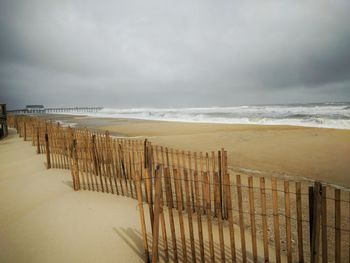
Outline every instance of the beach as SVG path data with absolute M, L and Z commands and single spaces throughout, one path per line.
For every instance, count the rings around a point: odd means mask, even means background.
M 140 232 L 139 214 L 136 200 L 119 196 L 85 191 L 75 192 L 72 187 L 71 170 L 46 169 L 43 155 L 37 155 L 29 140 L 25 142 L 11 129 L 9 137 L 0 141 L 0 208 L 0 262 L 144 262 L 143 256 L 142 239 Z
M 8 137 L 0 141 L 0 205 L 1 209 L 0 216 L 0 262 L 134 262 L 145 262 L 138 205 L 137 200 L 127 197 L 91 191 L 73 191 L 71 170 L 46 169 L 44 162 L 45 156 L 36 153 L 31 141 L 24 141 L 12 128 Z M 251 235 L 247 227 L 246 232 L 246 248 L 248 258 L 252 258 Z M 214 228 L 214 248 L 217 256 L 220 252 L 218 228 Z M 242 261 L 241 243 L 238 234 L 235 237 L 237 260 Z M 207 230 L 204 226 L 204 232 L 205 255 L 209 259 L 209 243 Z M 264 246 L 262 240 L 257 240 L 258 255 L 262 255 Z M 164 244 L 160 240 L 160 260 L 164 263 Z M 228 226 L 224 226 L 224 240 L 230 240 Z M 146 226 L 150 229 L 149 215 L 145 205 Z M 177 243 L 180 244 L 180 229 L 176 228 Z M 193 221 L 194 233 L 197 237 L 197 223 Z M 275 248 L 270 244 L 269 249 L 270 253 L 275 254 Z M 148 231 L 149 246 L 151 246 L 152 234 Z M 281 262 L 286 262 L 286 256 L 282 254 Z M 233 228 L 239 233 L 239 227 L 236 223 Z M 174 219 L 177 223 L 179 219 L 176 212 Z M 165 220 L 169 221 L 169 216 L 165 212 Z M 184 220 L 187 232 L 187 216 Z M 195 246 L 199 251 L 199 242 Z M 229 250 L 228 243 L 224 249 Z M 179 258 L 181 263 L 182 257 L 180 253 Z M 205 218 L 203 223 L 207 224 Z
M 124 137 L 134 137 L 142 139 L 146 138 L 155 144 L 176 149 L 190 151 L 216 151 L 224 147 L 228 154 L 228 165 L 232 171 L 242 173 L 282 177 L 286 176 L 316 180 L 345 187 L 350 187 L 350 167 L 349 163 L 350 153 L 350 130 L 307 127 L 271 125 L 214 124 L 156 121 L 129 119 L 101 118 L 83 116 L 63 115 L 48 115 L 44 118 L 55 120 L 62 120 L 67 123 L 74 124 L 78 127 L 86 127 L 103 131 L 108 130 L 112 135 Z

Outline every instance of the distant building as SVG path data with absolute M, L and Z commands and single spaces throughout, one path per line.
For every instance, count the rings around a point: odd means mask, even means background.
M 0 139 L 6 136 L 7 136 L 8 132 L 7 119 L 6 104 L 0 104 Z

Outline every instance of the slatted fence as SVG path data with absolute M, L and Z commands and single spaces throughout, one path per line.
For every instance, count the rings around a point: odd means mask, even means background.
M 14 127 L 24 140 L 30 140 L 40 154 L 45 154 L 46 158 L 47 168 L 71 169 L 74 190 L 89 190 L 127 196 L 138 200 L 145 261 L 186 262 L 350 262 L 350 192 L 346 189 L 310 181 L 285 178 L 251 176 L 234 173 L 228 169 L 227 153 L 224 149 L 214 152 L 195 152 L 178 150 L 152 144 L 148 141 L 114 138 L 107 132 L 103 133 L 89 130 L 66 127 L 34 117 L 11 115 L 8 119 L 9 126 Z

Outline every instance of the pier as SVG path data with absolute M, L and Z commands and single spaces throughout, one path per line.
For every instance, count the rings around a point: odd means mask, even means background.
M 16 114 L 35 114 L 33 115 L 42 114 L 46 114 L 65 113 L 92 113 L 97 112 L 103 109 L 103 107 L 58 107 L 46 108 L 42 105 L 27 105 L 25 109 L 19 109 L 8 111 L 9 112 Z

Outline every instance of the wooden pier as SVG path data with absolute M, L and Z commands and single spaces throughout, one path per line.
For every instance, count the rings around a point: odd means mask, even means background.
M 22 114 L 26 115 L 27 114 L 31 115 L 31 114 L 35 115 L 40 114 L 45 114 L 66 113 L 90 113 L 97 112 L 103 109 L 103 107 L 65 107 L 49 108 L 45 108 L 41 105 L 34 105 L 39 107 L 28 107 L 28 106 L 24 109 L 18 109 L 10 111 L 9 112 L 16 114 Z

